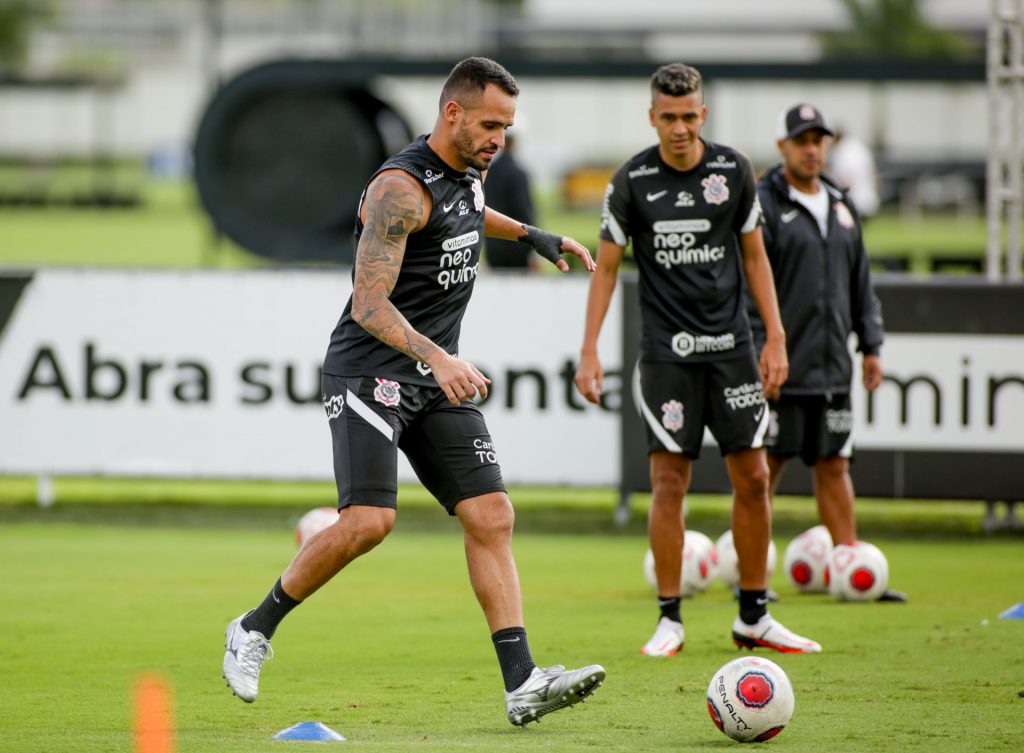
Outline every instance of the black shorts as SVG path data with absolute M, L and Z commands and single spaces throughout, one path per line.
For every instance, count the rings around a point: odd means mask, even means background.
M 836 457 L 851 458 L 853 449 L 851 400 L 849 394 L 833 394 L 830 399 L 824 395 L 784 396 L 777 401 L 770 401 L 770 424 L 765 444 L 770 454 L 790 459 L 798 454 L 806 465 L 813 465 L 821 458 Z
M 768 425 L 768 416 L 757 363 L 752 355 L 732 359 L 692 363 L 639 362 L 634 372 L 633 395 L 646 427 L 648 453 L 665 450 L 684 454 L 694 459 L 699 458 L 705 426 L 709 428 L 718 443 L 723 455 L 740 450 L 763 447 Z
M 397 508 L 397 449 L 403 451 L 421 482 L 452 516 L 459 501 L 489 493 L 506 491 L 497 456 L 482 414 L 475 404 L 468 402 L 453 407 L 439 386 L 401 385 L 394 381 L 372 377 L 341 377 L 325 373 L 322 377 L 323 398 L 333 441 L 334 467 L 340 509 L 354 504 Z

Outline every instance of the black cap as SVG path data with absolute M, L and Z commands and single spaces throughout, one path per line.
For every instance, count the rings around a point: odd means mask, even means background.
M 812 129 L 818 129 L 830 136 L 835 136 L 834 131 L 827 125 L 823 115 L 818 109 L 806 103 L 802 103 L 794 106 L 783 112 L 780 118 L 777 136 L 779 140 L 794 138 L 800 134 Z

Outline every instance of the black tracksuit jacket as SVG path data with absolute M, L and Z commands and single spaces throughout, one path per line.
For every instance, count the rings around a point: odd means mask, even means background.
M 815 395 L 850 392 L 854 366 L 847 345 L 851 331 L 857 334 L 858 350 L 867 355 L 878 355 L 883 341 L 881 306 L 872 286 L 867 255 L 864 248 L 859 217 L 843 191 L 827 178 L 821 178 L 829 196 L 828 235 L 823 239 L 816 221 L 804 206 L 792 200 L 780 166 L 775 166 L 764 175 L 757 186 L 765 221 L 762 227 L 768 256 L 773 271 L 789 358 L 789 378 L 782 388 L 782 395 Z M 754 339 L 759 352 L 765 341 L 764 327 L 749 296 Z

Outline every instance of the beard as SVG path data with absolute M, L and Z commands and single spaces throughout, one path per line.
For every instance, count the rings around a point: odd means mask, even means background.
M 491 160 L 490 156 L 477 149 L 470 134 L 464 129 L 460 129 L 456 133 L 453 139 L 453 144 L 459 156 L 467 165 L 481 171 L 486 170 L 490 165 Z

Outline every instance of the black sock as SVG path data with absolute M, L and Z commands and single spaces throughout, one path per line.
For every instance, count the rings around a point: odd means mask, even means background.
M 681 612 L 680 614 L 681 597 L 665 597 L 659 596 L 658 600 L 661 616 L 682 624 Z
M 522 685 L 529 676 L 536 665 L 532 658 L 529 647 L 525 627 L 509 627 L 496 632 L 491 636 L 493 641 L 503 676 L 506 692 L 510 692 Z
M 749 590 L 739 589 L 739 595 L 740 617 L 743 622 L 749 625 L 753 625 L 762 617 L 767 613 L 767 606 L 768 602 L 766 589 L 761 589 Z
M 261 633 L 268 639 L 272 637 L 278 625 L 291 610 L 301 603 L 291 597 L 283 590 L 280 578 L 261 604 L 242 619 L 241 626 L 247 630 L 254 630 Z

